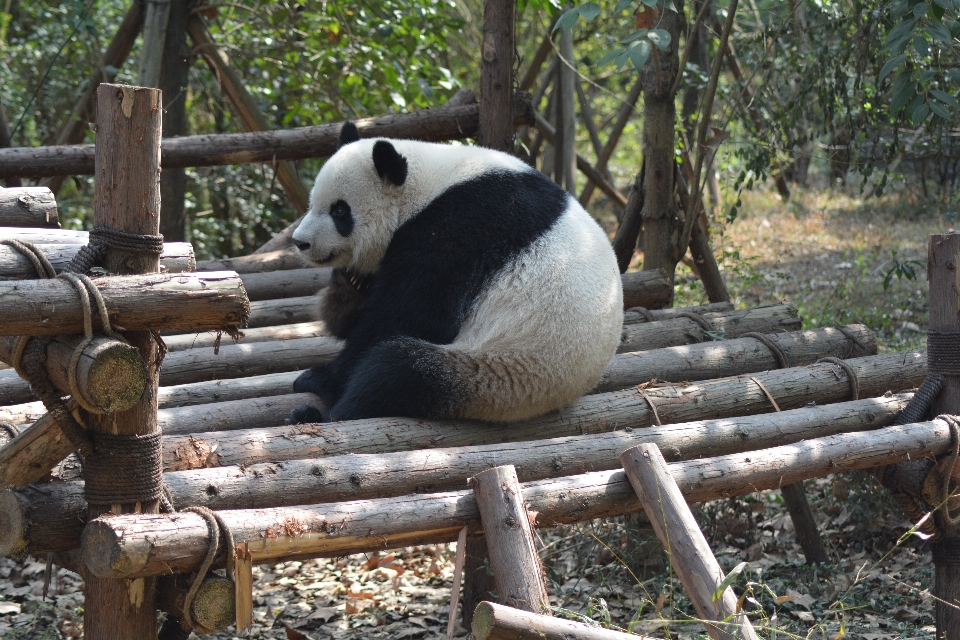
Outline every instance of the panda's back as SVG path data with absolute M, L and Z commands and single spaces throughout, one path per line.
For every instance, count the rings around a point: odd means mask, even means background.
M 494 169 L 448 188 L 396 232 L 381 268 L 382 286 L 391 288 L 393 295 L 431 305 L 429 326 L 402 327 L 400 333 L 441 345 L 466 362 L 464 370 L 475 372 L 459 383 L 470 404 L 461 410 L 462 417 L 505 422 L 532 417 L 571 402 L 594 387 L 619 344 L 622 324 L 622 287 L 614 254 L 602 229 L 576 201 L 550 180 L 533 170 Z

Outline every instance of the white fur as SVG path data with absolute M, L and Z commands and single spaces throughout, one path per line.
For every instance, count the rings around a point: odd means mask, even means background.
M 401 188 L 378 176 L 372 160 L 373 146 L 378 139 L 362 139 L 343 147 L 326 162 L 319 173 L 312 191 L 310 210 L 293 235 L 294 240 L 311 243 L 310 249 L 300 254 L 314 265 L 347 268 L 360 273 L 372 273 L 378 270 L 389 243 L 397 229 L 437 197 L 451 187 L 493 170 L 520 172 L 534 170 L 517 158 L 480 147 L 445 145 L 406 140 L 387 140 L 407 159 L 408 167 L 407 179 Z M 337 231 L 329 213 L 331 205 L 341 199 L 351 205 L 355 227 L 349 237 L 343 237 Z
M 594 387 L 619 346 L 623 319 L 622 284 L 615 257 L 603 230 L 573 198 L 569 198 L 567 209 L 551 230 L 504 268 L 481 295 L 454 342 L 445 348 L 456 354 L 463 354 L 479 370 L 466 381 L 470 405 L 463 407 L 463 417 L 500 422 L 528 419 L 571 403 Z

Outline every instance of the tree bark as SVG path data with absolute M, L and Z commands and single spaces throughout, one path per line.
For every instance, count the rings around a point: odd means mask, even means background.
M 667 51 L 660 51 L 654 46 L 650 57 L 641 71 L 644 87 L 644 126 L 643 130 L 644 186 L 645 196 L 642 213 L 644 233 L 644 270 L 664 269 L 672 287 L 676 265 L 682 256 L 677 253 L 677 245 L 683 222 L 678 219 L 674 185 L 676 101 L 670 90 L 679 67 L 678 48 L 683 18 L 681 4 L 678 11 L 665 10 L 661 12 L 657 27 L 667 31 L 672 39 Z
M 267 342 L 314 337 L 329 336 L 325 323 L 321 321 L 305 322 L 243 330 L 243 337 L 240 342 L 245 345 L 260 342 Z M 214 332 L 188 333 L 165 337 L 165 342 L 170 353 L 188 350 L 213 348 L 217 344 L 218 334 Z M 218 337 L 222 344 L 230 344 L 230 339 L 224 339 L 222 335 Z
M 708 633 L 715 640 L 732 640 L 739 638 L 754 640 L 758 638 L 744 611 L 738 606 L 737 598 L 730 586 L 723 587 L 725 577 L 667 464 L 656 445 L 641 444 L 624 452 L 619 457 L 625 473 L 638 496 L 661 544 L 670 557 L 671 562 Z M 720 591 L 720 598 L 714 597 Z
M 770 305 L 723 313 L 702 314 L 703 319 L 713 327 L 712 331 L 721 333 L 723 339 L 731 339 L 749 332 L 774 333 L 781 331 L 798 330 L 802 323 L 795 308 L 788 305 Z M 679 317 L 674 319 L 625 326 L 623 332 L 618 353 L 667 347 L 687 343 L 703 342 L 712 339 L 705 333 L 706 329 L 693 319 L 685 317 Z
M 315 322 L 320 320 L 320 301 L 316 295 L 308 295 L 297 297 L 262 300 L 250 303 L 250 318 L 247 324 L 251 329 L 309 322 Z
M 98 279 L 95 283 L 104 298 L 111 322 L 127 330 L 139 331 L 160 330 L 223 330 L 244 325 L 249 316 L 249 306 L 239 277 L 233 272 L 211 272 L 213 273 L 167 275 L 158 273 Z M 52 335 L 81 333 L 83 329 L 83 311 L 76 291 L 70 283 L 57 279 L 0 282 L 0 335 Z M 33 309 L 30 315 L 23 314 L 23 308 Z M 170 309 L 176 309 L 176 314 L 171 315 Z
M 196 263 L 192 245 L 184 242 L 165 243 L 160 259 L 161 273 L 182 273 L 194 271 Z M 38 277 L 34 268 L 29 259 L 8 245 L 0 245 L 0 280 L 21 279 L 34 279 Z M 62 271 L 76 255 L 84 244 L 37 244 L 38 249 L 48 258 L 58 273 Z
M 549 603 L 543 569 L 535 543 L 531 518 L 526 509 L 516 470 L 512 465 L 502 465 L 479 472 L 471 478 L 468 483 L 472 486 L 480 515 L 499 601 L 508 606 L 541 614 L 549 612 Z
M 460 491 L 339 503 L 254 510 L 228 510 L 219 512 L 239 544 L 247 544 L 256 564 L 308 558 L 338 556 L 413 545 L 454 541 L 464 525 L 476 530 L 479 513 L 471 491 Z M 668 469 L 689 503 L 746 494 L 822 475 L 872 467 L 919 456 L 945 454 L 952 446 L 949 426 L 942 421 L 935 421 L 883 428 L 866 433 L 841 434 L 755 452 L 747 458 L 740 454 L 668 464 Z M 159 515 L 123 515 L 100 518 L 88 524 L 81 541 L 82 558 L 95 575 L 103 577 L 136 577 L 195 571 L 207 552 L 209 533 L 203 518 L 194 513 Z M 634 512 L 640 507 L 623 471 L 605 471 L 522 484 L 522 488 L 529 510 L 538 513 L 536 525 L 542 527 Z
M 161 144 L 161 164 L 162 168 L 259 163 L 270 163 L 274 161 L 329 157 L 334 153 L 342 122 L 323 125 L 250 133 L 199 135 L 168 139 Z M 363 137 L 409 138 L 436 142 L 467 139 L 476 135 L 479 123 L 479 107 L 475 105 L 460 106 L 361 119 L 355 122 Z M 75 145 L 0 149 L 0 177 L 42 177 L 52 175 L 92 175 L 94 168 L 94 145 Z M 514 126 L 533 125 L 533 115 L 529 101 L 518 95 L 514 97 Z
M 56 201 L 52 192 L 47 187 L 21 187 L 19 188 L 0 188 L 0 226 L 9 227 L 37 227 L 60 228 Z
M 643 307 L 650 309 L 659 309 L 670 305 L 673 293 L 672 283 L 665 272 L 661 270 L 625 273 L 621 275 L 623 291 L 624 308 Z
M 960 234 L 930 235 L 928 249 L 928 268 L 930 317 L 929 336 L 935 332 L 949 334 L 954 343 L 953 352 L 960 337 L 960 299 L 958 293 L 960 266 Z M 960 568 L 951 550 L 960 545 L 960 527 L 951 520 L 956 516 L 949 513 L 948 504 L 940 505 L 934 515 L 940 537 L 934 545 L 935 583 L 934 587 L 937 640 L 960 637 L 960 610 L 956 607 L 960 601 Z M 953 375 L 956 365 L 951 366 L 945 356 L 942 361 L 931 367 L 931 373 L 940 372 L 943 376 L 943 386 L 930 407 L 929 415 L 960 414 L 960 376 Z M 949 469 L 946 482 L 955 481 L 957 469 Z
M 698 420 L 771 413 L 774 407 L 755 381 L 744 376 L 682 386 L 671 385 L 640 390 L 635 388 L 614 392 L 585 396 L 564 410 L 530 421 L 508 425 L 459 421 L 432 421 L 401 418 L 384 418 L 323 425 L 302 425 L 274 429 L 269 433 L 256 430 L 206 434 L 192 439 L 172 438 L 165 441 L 165 459 L 174 459 L 179 448 L 191 443 L 217 453 L 223 464 L 264 462 L 352 453 L 374 453 L 538 440 L 543 438 L 602 433 L 619 429 L 648 427 L 657 423 L 668 424 Z M 844 402 L 850 398 L 850 385 L 844 374 L 835 365 L 821 364 L 760 373 L 754 376 L 773 395 L 781 409 L 800 408 L 812 402 L 827 403 Z M 924 352 L 904 352 L 848 360 L 860 380 L 861 397 L 879 396 L 887 391 L 898 392 L 917 386 L 927 373 Z M 651 403 L 657 410 L 656 417 L 651 409 Z
M 164 101 L 163 138 L 184 136 L 187 132 L 186 98 L 191 62 L 190 52 L 186 40 L 186 25 L 190 4 L 189 0 L 169 0 L 170 8 L 162 57 L 162 68 L 158 79 Z M 186 174 L 184 168 L 171 168 L 161 172 L 161 213 L 160 230 L 165 239 L 175 241 L 184 240 L 186 223 L 184 203 L 187 185 Z
M 619 453 L 644 441 L 658 445 L 668 459 L 675 461 L 714 455 L 738 454 L 843 433 L 868 431 L 891 425 L 911 396 L 906 394 L 775 413 L 771 415 L 677 424 L 626 431 L 540 440 L 534 449 L 527 443 L 503 444 L 375 454 L 349 454 L 315 458 L 290 458 L 299 455 L 323 455 L 314 447 L 298 453 L 295 442 L 279 452 L 281 459 L 267 459 L 268 441 L 260 453 L 245 457 L 235 449 L 218 450 L 203 438 L 172 438 L 165 442 L 165 480 L 175 505 L 200 505 L 218 510 L 238 508 L 264 508 L 400 496 L 412 493 L 431 493 L 462 488 L 462 478 L 500 463 L 516 464 L 519 480 L 526 482 L 617 468 Z M 23 549 L 35 554 L 71 549 L 78 543 L 84 522 L 74 498 L 82 496 L 82 482 L 67 482 L 7 489 L 18 497 L 8 512 L 0 508 L 0 522 L 16 523 L 0 536 L 0 555 L 7 549 Z M 37 491 L 44 492 L 45 500 L 33 502 L 27 498 Z
M 228 270 L 243 274 L 261 273 L 285 270 L 304 269 L 308 266 L 295 249 L 282 249 L 276 251 L 257 253 L 241 257 L 198 261 L 197 266 L 197 271 L 215 271 Z
M 162 110 L 159 90 L 103 83 L 97 90 L 97 169 L 95 185 L 94 222 L 97 226 L 129 233 L 155 235 L 159 233 L 160 200 L 159 175 Z M 85 582 L 84 629 L 87 640 L 149 640 L 157 637 L 154 579 L 119 580 L 103 579 L 84 570 L 82 574 Z M 138 403 L 128 410 L 109 414 L 89 414 L 86 427 L 89 431 L 118 435 L 149 435 L 158 431 L 156 395 L 159 377 L 159 349 L 150 331 L 156 325 L 137 327 L 123 321 L 128 342 L 139 351 L 147 372 L 147 385 Z M 140 278 L 161 278 L 159 255 L 118 250 L 110 248 L 103 259 L 103 266 L 109 274 L 149 274 Z M 136 497 L 128 503 L 90 507 L 90 519 L 104 513 L 159 513 L 159 501 L 142 502 Z M 52 326 L 65 316 L 70 317 L 62 302 L 57 307 Z M 73 333 L 82 325 L 82 319 L 74 316 L 73 331 L 57 331 L 52 333 Z M 196 299 L 178 309 L 182 313 L 200 303 Z M 53 300 L 72 298 L 69 292 L 62 292 Z M 91 473 L 94 463 L 87 460 L 87 473 Z
M 516 3 L 509 0 L 485 0 L 484 5 L 483 28 L 483 41 L 481 47 L 481 65 L 478 145 L 511 153 L 513 149 L 514 127 L 510 117 L 512 109 L 515 15 Z
M 619 632 L 588 624 L 536 614 L 489 602 L 482 602 L 476 609 L 473 617 L 472 632 L 476 640 L 525 640 L 529 638 L 536 638 L 542 640 L 568 640 L 574 638 L 578 640 L 646 640 L 644 636 Z
M 171 0 L 145 0 L 146 9 L 143 28 L 137 84 L 143 87 L 160 88 L 160 82 L 161 70 L 165 61 L 163 56 L 171 5 Z
M 249 300 L 253 301 L 312 296 L 329 284 L 332 269 L 328 268 L 304 268 L 279 272 L 273 272 L 249 274 L 242 274 L 241 278 Z

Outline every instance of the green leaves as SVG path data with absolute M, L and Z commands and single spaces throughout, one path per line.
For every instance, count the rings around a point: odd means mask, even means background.
M 598 4 L 594 2 L 587 2 L 580 6 L 569 9 L 559 18 L 554 26 L 553 31 L 558 29 L 571 30 L 581 16 L 588 21 L 592 20 L 600 14 L 600 8 Z
M 718 587 L 712 596 L 712 602 L 718 602 L 721 598 L 723 593 L 738 577 L 744 570 L 748 566 L 748 562 L 741 562 L 732 569 Z
M 649 56 L 651 51 L 651 45 L 649 41 L 641 40 L 630 45 L 627 49 L 630 61 L 631 61 L 636 69 L 639 70 L 643 67 Z
M 660 49 L 664 52 L 669 47 L 671 40 L 670 34 L 666 30 L 660 29 L 653 29 L 647 34 L 647 38 Z
M 907 57 L 907 54 L 901 54 L 886 62 L 881 70 L 877 81 L 879 85 L 891 72 L 902 64 Z
M 898 113 L 916 93 L 916 86 L 912 79 L 912 75 L 910 71 L 904 71 L 899 74 L 894 81 L 890 107 L 891 113 Z

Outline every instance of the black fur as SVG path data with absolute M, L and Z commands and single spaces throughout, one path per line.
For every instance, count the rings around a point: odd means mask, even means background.
M 347 337 L 349 331 L 356 323 L 357 315 L 368 297 L 375 275 L 359 275 L 343 269 L 335 269 L 332 274 L 329 286 L 324 289 L 323 300 L 320 306 L 320 316 L 331 335 L 343 339 Z
M 373 159 L 378 175 L 381 179 L 385 177 L 396 186 L 402 186 L 406 179 L 408 167 L 406 158 L 397 152 L 395 148 L 390 142 L 383 140 L 379 140 L 374 144 L 373 151 Z
M 342 147 L 353 142 L 360 140 L 359 132 L 355 124 L 349 121 L 345 121 L 341 127 L 338 140 L 337 147 L 338 151 Z
M 294 383 L 295 392 L 315 392 L 328 404 L 331 419 L 343 420 L 383 416 L 402 416 L 432 418 L 452 417 L 459 392 L 448 356 L 435 346 L 452 343 L 480 293 L 497 273 L 552 227 L 567 207 L 568 195 L 539 172 L 512 172 L 504 170 L 455 185 L 396 231 L 366 300 L 359 308 L 342 352 L 334 362 L 305 371 Z

